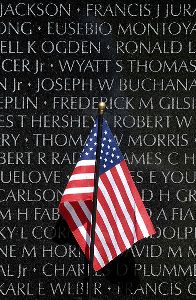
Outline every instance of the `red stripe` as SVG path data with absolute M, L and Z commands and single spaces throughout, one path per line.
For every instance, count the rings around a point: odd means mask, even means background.
M 128 223 L 127 222 L 127 221 L 119 203 L 121 200 L 122 202 L 121 198 L 118 197 L 117 191 L 114 192 L 114 188 L 108 178 L 107 181 L 104 181 L 106 187 L 106 182 L 107 184 L 107 189 L 111 199 L 112 199 L 114 207 L 116 208 L 116 212 L 120 220 L 126 236 L 130 243 L 132 245 L 134 241 L 133 235 Z M 114 181 L 118 179 L 116 178 L 114 179 L 113 177 Z M 118 188 L 118 184 L 117 182 L 117 186 Z M 127 246 L 126 247 L 127 249 Z
M 115 235 L 116 240 L 120 250 L 121 250 L 122 253 L 126 248 L 126 247 L 120 233 L 118 228 L 116 224 L 115 215 L 112 214 L 108 204 L 107 201 L 107 200 L 101 190 L 99 188 L 99 200 L 102 207 L 107 217 Z M 100 177 L 110 196 L 111 198 L 111 194 L 110 191 L 111 187 L 109 183 L 109 181 L 104 172 Z M 115 211 L 117 211 L 115 204 L 114 202 L 113 204 L 115 208 Z
M 72 175 L 76 174 L 89 173 L 94 173 L 95 171 L 95 165 L 90 165 L 88 166 L 78 166 L 78 167 L 76 166 L 72 174 Z
M 95 233 L 95 245 L 101 256 L 105 264 L 108 262 L 108 258 L 106 254 L 105 250 L 97 233 Z M 74 202 L 74 207 L 77 215 L 79 219 L 80 219 L 82 223 L 86 221 L 85 220 L 90 224 L 90 228 L 91 230 L 91 225 L 82 209 L 81 208 L 79 204 L 78 203 L 78 207 Z M 89 203 L 87 207 L 89 208 L 90 212 L 92 212 L 92 202 L 88 201 Z M 89 234 L 90 236 L 90 232 L 89 230 Z
M 93 193 L 79 193 L 77 194 L 67 194 L 62 196 L 61 201 L 62 202 L 68 201 L 72 202 L 77 201 L 86 201 L 91 200 L 92 202 L 93 197 Z
M 67 223 L 81 248 L 87 258 L 89 260 L 90 252 L 89 248 L 90 249 L 80 232 L 73 219 L 71 215 L 64 205 L 62 203 L 60 207 L 60 212 L 67 222 Z M 82 209 L 81 208 L 78 202 L 74 202 L 71 204 L 75 211 L 82 224 L 89 235 L 90 236 L 91 229 L 91 225 Z M 105 264 L 109 263 L 108 262 L 108 258 L 100 240 L 97 234 L 95 236 L 95 245 L 101 256 Z M 96 257 L 95 257 L 93 262 L 95 271 L 96 270 L 98 270 L 103 267 L 101 267 Z M 90 206 L 89 204 L 88 206 L 92 211 L 92 201 Z
M 93 263 L 93 267 L 95 271 L 98 271 L 103 268 L 102 265 L 101 267 L 97 259 L 96 258 L 95 256 Z
M 84 239 L 75 223 L 72 218 L 72 217 L 69 212 L 65 207 L 63 203 L 61 203 L 59 207 L 59 210 L 61 214 L 66 221 L 77 242 L 79 241 L 79 244 L 82 250 L 86 256 L 88 259 L 89 257 L 89 248 L 87 244 L 85 239 Z M 87 223 L 86 226 L 87 228 Z
M 126 180 L 132 193 L 136 205 L 143 219 L 149 233 L 154 235 L 155 231 L 139 194 L 131 176 L 125 161 L 120 163 L 124 174 L 124 179 L 119 175 L 115 166 L 110 170 L 117 187 L 129 214 L 134 224 L 138 240 L 143 238 L 141 230 L 135 215 L 135 211 L 132 207 L 129 199 L 124 188 L 122 180 Z M 74 194 L 63 195 L 59 206 L 59 210 L 61 214 L 66 221 L 76 239 L 85 255 L 89 260 L 89 247 L 81 234 L 69 212 L 63 204 L 65 201 L 69 201 L 73 207 L 85 230 L 90 236 L 90 231 L 91 225 L 77 201 L 85 201 L 86 204 L 90 211 L 92 211 L 92 205 L 93 193 L 72 193 Z M 111 184 L 106 174 L 102 174 L 100 177 L 109 195 L 113 202 L 117 215 L 120 220 L 125 233 L 131 245 L 133 243 L 133 236 L 128 223 L 118 202 L 118 193 L 114 192 Z M 123 252 L 127 249 L 116 223 L 115 215 L 112 214 L 104 194 L 98 188 L 98 199 L 103 209 L 112 228 L 118 245 L 121 252 Z M 100 228 L 113 258 L 118 256 L 114 247 L 107 228 L 104 222 L 104 220 L 99 211 L 97 211 L 97 217 L 96 221 Z M 69 181 L 66 188 L 90 187 L 94 186 L 94 179 L 84 179 Z M 108 258 L 100 239 L 96 232 L 95 237 L 95 244 L 105 264 L 108 264 Z M 72 174 L 94 173 L 95 169 L 95 164 L 88 166 L 76 166 Z M 95 256 L 93 266 L 96 271 L 102 268 L 99 263 Z
M 137 240 L 139 240 L 143 238 L 143 235 L 139 225 L 136 219 L 135 211 L 132 206 L 130 202 L 130 200 L 127 195 L 125 188 L 122 182 L 122 180 L 116 168 L 117 167 L 115 167 L 110 170 L 112 174 L 116 184 L 117 185 L 124 203 L 129 214 L 131 219 L 132 219 L 134 226 L 133 230 L 134 229 L 136 234 Z M 133 241 L 130 242 L 133 243 Z M 123 170 L 123 165 L 122 168 Z M 134 202 L 134 199 L 133 200 Z
M 150 235 L 154 234 L 156 233 L 150 218 L 146 210 L 142 200 L 138 191 L 135 185 L 128 168 L 125 161 L 123 161 L 120 163 L 123 169 L 124 174 L 128 184 L 132 192 L 132 194 L 135 200 L 135 202 L 140 213 Z
M 103 253 L 100 253 L 106 265 L 109 262 L 108 257 L 106 255 L 104 247 L 103 249 Z M 100 269 L 100 267 L 99 263 L 97 264 L 98 260 L 94 260 L 93 264 L 95 272 L 96 271 Z M 92 202 L 90 201 L 86 201 L 85 203 L 89 210 L 92 211 Z M 98 243 L 99 245 L 100 241 L 96 233 L 95 238 L 95 245 L 98 249 L 99 248 Z M 96 224 L 99 225 L 100 229 L 101 229 L 99 218 L 99 214 L 97 210 L 96 220 Z M 106 240 L 107 245 L 108 244 L 107 241 L 106 237 L 103 231 L 101 230 Z M 114 257 L 113 254 L 112 257 L 115 258 L 116 256 L 116 252 L 114 252 Z M 109 247 L 111 254 L 112 254 L 112 251 L 111 247 L 109 245 Z
M 98 210 L 97 209 L 96 221 L 99 226 L 102 233 L 105 239 L 105 241 L 107 245 L 110 250 L 112 257 L 113 258 L 115 258 L 117 254 L 115 249 L 112 243 L 112 241 L 108 232 L 108 230 L 105 224 L 103 219 Z M 98 201 L 100 201 L 100 197 L 101 197 L 100 193 L 101 193 L 99 189 L 98 194 Z M 114 233 L 115 235 L 115 232 Z
M 94 173 L 95 171 L 95 165 L 83 166 L 78 166 L 77 168 L 77 164 L 73 171 L 71 176 L 74 175 L 78 174 L 82 174 L 85 173 L 83 174 Z M 67 185 L 65 185 L 65 189 L 67 188 L 71 181 L 68 181 Z
M 69 188 L 87 187 L 94 187 L 94 179 L 84 179 L 80 180 L 72 180 L 68 182 L 66 189 Z

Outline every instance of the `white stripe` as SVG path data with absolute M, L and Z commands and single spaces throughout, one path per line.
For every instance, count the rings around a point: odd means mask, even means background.
M 99 212 L 107 229 L 113 245 L 116 251 L 116 252 L 118 256 L 121 252 L 120 248 L 119 247 L 116 239 L 115 236 L 114 232 L 108 220 L 108 218 L 103 209 L 103 208 L 99 202 L 97 204 L 97 209 Z
M 94 179 L 94 173 L 81 173 L 79 174 L 75 174 L 70 177 L 69 181 L 76 180 L 81 180 L 90 179 Z
M 94 187 L 77 187 L 72 188 L 66 188 L 63 194 L 63 195 L 72 194 L 76 194 L 89 193 L 93 193 L 94 189 Z
M 134 211 L 135 211 L 136 219 L 139 225 L 141 230 L 144 237 L 148 237 L 149 235 L 149 233 L 141 215 L 134 200 L 133 194 L 132 193 L 128 184 L 125 176 L 121 166 L 119 165 L 116 166 L 116 167 L 123 184 L 126 192 L 131 204 Z
M 97 222 L 96 225 L 96 230 L 95 230 L 99 238 L 104 249 L 108 259 L 108 261 L 111 261 L 113 259 L 111 253 L 104 236 Z M 84 202 L 83 201 L 79 203 L 79 204 L 86 216 L 90 223 L 91 223 L 91 217 L 92 215 L 90 211 Z
M 91 166 L 95 165 L 95 160 L 80 160 L 76 165 L 76 167 L 83 166 L 88 166 L 93 165 Z
M 72 205 L 68 202 L 67 202 L 65 203 L 64 204 L 65 208 L 68 210 L 72 218 L 80 232 L 82 236 L 86 242 L 89 247 L 90 247 L 90 237 L 86 230 L 82 224 Z M 102 268 L 105 264 L 96 246 L 94 246 L 94 251 L 95 257 L 96 257 L 98 261 Z
M 130 216 L 129 212 L 128 212 L 123 200 L 123 199 L 117 186 L 112 175 L 110 170 L 105 173 L 107 177 L 110 182 L 115 194 L 118 201 L 119 205 L 120 206 L 126 220 L 131 231 L 133 235 L 134 241 L 135 243 L 137 240 L 137 235 L 136 237 L 135 227 L 133 221 Z
M 111 212 L 115 219 L 116 225 L 118 228 L 118 230 L 124 241 L 127 248 L 128 248 L 131 246 L 124 232 L 124 230 L 120 221 L 117 215 L 111 199 L 100 177 L 99 179 L 99 187 L 103 194 L 106 200 Z M 98 201 L 98 206 L 97 208 L 99 212 L 102 217 L 104 223 L 108 230 L 108 232 L 112 241 L 112 243 L 118 255 L 119 254 L 121 253 L 121 250 L 120 250 L 112 228 L 104 211 L 100 203 Z

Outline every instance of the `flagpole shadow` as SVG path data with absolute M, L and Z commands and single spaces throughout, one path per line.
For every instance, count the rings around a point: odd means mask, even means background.
M 77 242 L 68 225 L 66 221 L 60 216 L 55 225 L 55 233 L 56 233 L 52 239 L 52 241 L 56 244 L 67 244 L 75 246 L 79 249 L 78 243 Z M 86 258 L 84 256 L 84 260 L 82 257 L 81 259 L 81 263 L 84 263 L 84 274 L 82 280 L 84 288 L 84 292 L 83 295 L 79 296 L 75 295 L 76 296 L 68 296 L 66 295 L 67 298 L 65 299 L 74 300 L 80 300 L 87 299 L 87 292 L 88 272 L 88 262 Z M 86 247 L 85 252 L 88 251 L 88 247 Z
M 135 268 L 135 260 L 133 256 L 131 251 L 128 250 L 123 253 L 117 257 L 97 273 L 103 275 L 96 278 L 101 278 L 102 282 L 104 297 L 103 299 L 111 299 L 115 294 L 112 295 L 108 289 L 111 286 L 114 291 L 120 296 L 126 296 L 128 291 L 132 293 L 137 289 L 140 284 L 140 280 L 137 272 Z M 57 220 L 55 227 L 56 234 L 52 239 L 54 243 L 59 244 L 66 244 L 73 245 L 79 247 L 68 225 L 64 219 L 60 216 L 59 220 Z M 84 274 L 82 279 L 84 290 L 83 295 L 77 296 L 73 296 L 66 299 L 73 300 L 88 300 L 88 291 L 87 289 L 89 277 L 89 266 L 88 261 L 85 257 L 80 259 L 84 265 Z M 92 299 L 102 299 L 95 295 Z M 90 251 L 88 247 L 86 247 L 86 251 Z
M 130 293 L 134 294 L 134 293 L 140 285 L 141 282 L 138 273 L 135 268 L 135 260 L 130 250 L 123 253 L 116 258 L 103 268 L 97 274 L 103 275 L 104 280 L 103 287 L 103 292 L 102 290 L 104 296 L 101 297 L 94 295 L 93 299 L 110 299 L 114 296 L 120 296 L 118 297 L 126 296 L 130 295 Z M 87 287 L 88 277 L 88 262 L 85 263 L 86 267 L 84 281 L 84 286 Z M 87 300 L 88 298 L 86 295 L 86 289 L 83 297 L 77 299 Z M 112 291 L 116 291 L 116 294 L 111 294 L 108 287 L 112 287 Z
M 108 284 L 112 285 L 114 290 L 118 290 L 119 297 L 120 296 L 126 296 L 129 289 L 129 293 L 133 293 L 137 289 L 140 284 L 140 279 L 138 273 L 135 268 L 135 260 L 131 252 L 132 251 L 127 250 L 112 261 L 104 268 L 103 267 L 102 273 L 103 273 Z
M 53 242 L 57 244 L 67 244 L 76 245 L 78 248 L 78 245 L 66 221 L 60 216 L 55 225 L 55 234 L 52 239 Z

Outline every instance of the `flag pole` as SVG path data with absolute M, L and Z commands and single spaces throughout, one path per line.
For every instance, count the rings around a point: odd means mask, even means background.
M 96 152 L 95 169 L 94 186 L 93 201 L 92 216 L 91 237 L 90 250 L 89 271 L 89 275 L 88 296 L 88 300 L 92 300 L 93 290 L 93 266 L 94 254 L 95 234 L 96 220 L 97 202 L 98 186 L 99 174 L 100 162 L 101 148 L 102 134 L 103 116 L 105 109 L 106 105 L 105 102 L 99 102 L 98 107 L 98 121 L 97 142 Z

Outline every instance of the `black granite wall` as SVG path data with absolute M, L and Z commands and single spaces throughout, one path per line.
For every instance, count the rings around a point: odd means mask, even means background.
M 87 292 L 87 262 L 77 245 L 65 221 L 58 217 L 57 210 L 61 195 L 77 160 L 96 116 L 97 103 L 101 99 L 107 102 L 105 117 L 114 133 L 157 232 L 153 237 L 140 241 L 131 249 L 124 253 L 94 276 L 94 291 L 96 299 L 160 299 L 164 297 L 171 299 L 193 299 L 196 294 L 196 248 L 195 244 L 196 228 L 195 224 L 196 178 L 195 166 L 196 160 L 195 148 L 196 66 L 196 26 L 195 22 L 196 6 L 194 2 L 160 1 L 111 2 L 106 1 L 80 2 L 58 1 L 48 2 L 19 1 L 13 2 L 1 1 L 0 6 L 0 200 L 0 279 L 0 299 L 84 299 Z

